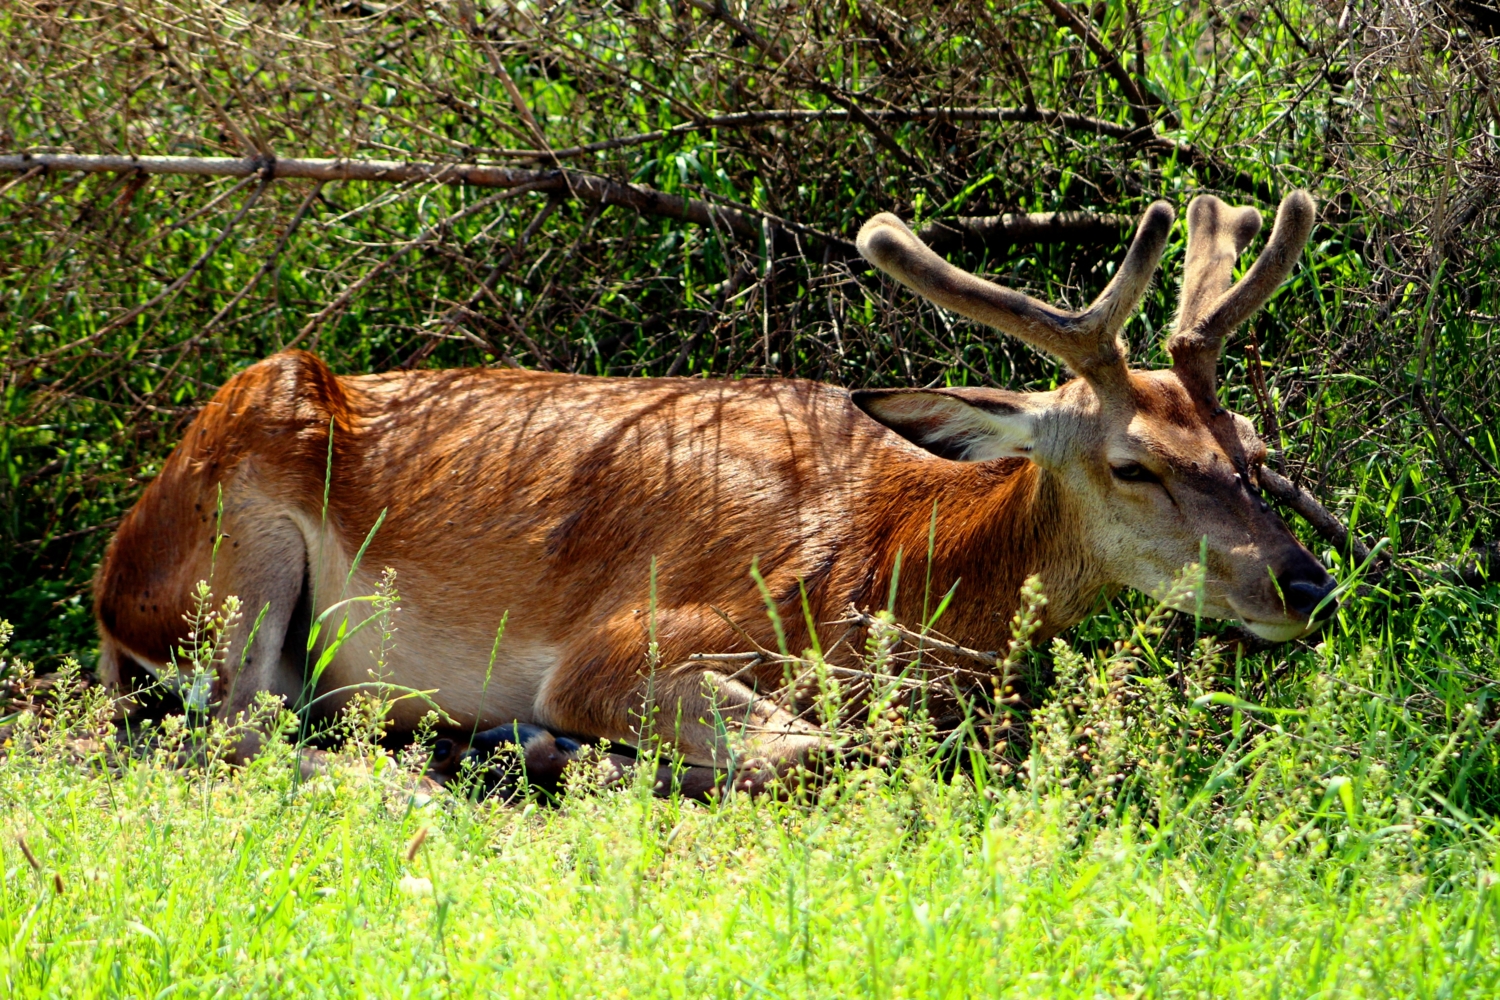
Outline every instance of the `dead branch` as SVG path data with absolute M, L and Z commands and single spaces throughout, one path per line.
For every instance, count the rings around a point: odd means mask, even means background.
M 285 227 L 269 257 L 233 298 L 227 303 L 191 338 L 191 342 L 198 342 L 216 329 L 218 325 L 228 314 L 255 286 L 260 280 L 274 268 L 291 239 L 300 227 L 307 213 L 321 192 L 321 184 L 315 185 L 300 204 L 289 224 Z
M 243 177 L 238 183 L 231 186 L 213 197 L 209 201 L 172 222 L 153 235 L 149 236 L 138 245 L 140 249 L 144 250 L 159 243 L 173 234 L 181 230 L 194 221 L 210 213 L 223 202 L 232 197 L 257 178 L 257 174 L 253 173 Z M 46 173 L 47 167 L 38 167 L 37 173 Z M 28 173 L 28 178 L 36 175 Z
M 450 308 L 442 319 L 438 335 L 445 334 L 470 314 L 481 299 L 492 295 L 499 280 L 525 250 L 529 243 L 558 206 L 560 200 L 552 197 L 538 211 L 519 236 L 513 246 L 506 250 L 475 290 L 465 301 Z M 436 343 L 436 339 L 428 341 L 429 345 Z
M 982 663 L 992 668 L 998 666 L 1001 658 L 997 652 L 988 652 L 976 650 L 957 644 L 935 638 L 930 634 L 924 634 L 912 631 L 897 623 L 882 623 L 892 628 L 911 643 Z M 856 623 L 865 627 L 875 625 L 879 620 L 851 604 L 848 610 L 848 617 L 833 624 L 843 624 Z
M 312 349 L 316 350 L 317 340 L 316 331 L 327 320 L 339 312 L 365 287 L 376 277 L 411 251 L 425 244 L 442 233 L 449 226 L 467 216 L 474 214 L 499 202 L 537 188 L 532 185 L 518 185 L 480 200 L 430 226 L 416 237 L 402 244 L 392 253 L 343 290 L 321 310 L 309 319 L 284 349 L 290 349 L 312 334 Z
M 701 117 L 667 128 L 553 150 L 473 147 L 473 155 L 536 160 L 559 160 L 636 146 L 701 131 L 773 125 L 801 125 L 822 122 L 868 121 L 876 125 L 931 121 L 946 122 L 1039 124 L 1121 140 L 1154 156 L 1180 157 L 1243 190 L 1274 201 L 1274 190 L 1190 143 L 1157 134 L 1153 123 L 1125 125 L 1105 119 L 1043 107 L 903 107 L 876 109 L 841 107 L 825 109 L 769 109 Z
M 1370 557 L 1370 549 L 1357 536 L 1353 536 L 1346 526 L 1323 507 L 1319 501 L 1306 491 L 1271 469 L 1263 467 L 1259 470 L 1259 478 L 1262 488 L 1274 499 L 1294 511 L 1310 524 L 1319 535 L 1339 549 L 1350 552 L 1357 561 L 1362 563 Z
M 463 184 L 481 187 L 518 188 L 630 208 L 642 214 L 669 217 L 701 225 L 722 224 L 740 237 L 759 238 L 763 219 L 855 255 L 852 242 L 799 225 L 794 227 L 770 214 L 667 193 L 639 184 L 619 182 L 581 171 L 521 169 L 489 165 L 335 159 L 188 157 L 25 153 L 0 156 L 0 171 L 31 171 L 40 166 L 49 171 L 108 172 L 237 177 L 247 177 L 261 170 L 274 179 L 297 178 L 330 181 Z
M 567 159 L 655 142 L 702 131 L 771 125 L 799 125 L 823 122 L 848 122 L 854 118 L 852 112 L 844 108 L 824 109 L 770 109 L 702 117 L 667 128 L 549 151 L 540 149 L 502 149 L 476 148 L 472 151 L 478 155 L 532 159 Z M 1045 124 L 1119 139 L 1142 138 L 1139 127 L 1043 107 L 939 107 L 867 109 L 863 113 L 877 123 L 945 122 Z M 1161 137 L 1158 141 L 1180 148 L 1187 146 Z
M 761 51 L 778 70 L 801 78 L 803 82 L 845 110 L 852 120 L 864 126 L 880 146 L 885 149 L 916 177 L 933 180 L 926 169 L 906 150 L 862 107 L 840 87 L 828 82 L 819 74 L 804 67 L 793 56 L 782 52 L 774 43 L 760 35 L 753 27 L 733 15 L 720 0 L 710 3 L 705 0 L 687 0 L 689 5 L 729 26 Z M 939 196 L 946 200 L 947 194 L 938 182 Z
M 731 272 L 730 276 L 720 287 L 712 310 L 706 312 L 693 334 L 684 341 L 673 361 L 665 373 L 666 377 L 672 377 L 678 374 L 692 351 L 707 331 L 712 321 L 716 321 L 728 301 L 733 298 L 741 282 L 746 276 L 745 269 L 736 265 Z
M 151 399 L 159 397 L 164 387 L 172 384 L 171 380 L 188 355 L 191 349 L 205 342 L 223 320 L 255 287 L 265 275 L 274 268 L 292 237 L 298 229 L 321 190 L 322 184 L 317 184 L 308 194 L 301 203 L 289 225 L 285 228 L 272 252 L 264 263 L 229 301 L 196 332 L 175 346 L 177 357 L 161 378 L 157 380 L 157 390 L 138 403 L 136 412 L 131 415 L 132 422 L 139 418 L 141 413 L 151 405 Z
M 1078 211 L 1010 214 L 935 220 L 920 228 L 919 237 L 940 253 L 971 243 L 997 248 L 1017 244 L 1077 243 L 1087 245 L 1115 245 L 1127 234 L 1134 221 L 1132 216 Z
M 40 170 L 245 177 L 264 171 L 275 179 L 307 178 L 322 181 L 465 184 L 482 187 L 518 188 L 609 205 L 622 205 L 645 215 L 665 216 L 708 227 L 721 223 L 740 238 L 759 239 L 764 223 L 831 249 L 841 260 L 858 257 L 853 244 L 843 238 L 725 199 L 703 200 L 666 193 L 640 184 L 618 182 L 597 175 L 563 169 L 533 170 L 489 165 L 334 159 L 281 159 L 63 154 L 15 154 L 0 156 L 0 171 L 22 171 L 33 177 Z M 971 217 L 963 216 L 931 222 L 920 232 L 923 238 L 942 251 L 968 243 L 1000 247 L 1016 244 L 1075 243 L 1085 245 L 1113 245 L 1134 221 L 1126 215 L 1076 211 Z M 1023 109 L 967 109 L 975 113 L 1016 111 L 1022 117 L 1034 114 Z M 931 109 L 935 111 L 965 111 L 961 109 Z
M 7 193 L 13 188 L 37 176 L 44 171 L 42 167 L 34 167 L 18 177 L 14 178 L 0 187 L 0 197 Z
M 1500 479 L 1500 472 L 1453 422 L 1446 414 L 1441 406 L 1431 406 L 1431 415 L 1444 426 L 1486 472 L 1493 478 Z M 1419 398 L 1423 398 L 1419 390 L 1413 393 Z
M 86 340 L 96 340 L 121 327 L 150 309 L 177 294 L 206 263 L 220 247 L 259 199 L 269 185 L 269 178 L 264 178 L 210 246 L 171 284 L 149 300 L 134 307 L 100 327 Z M 67 346 L 72 347 L 82 346 L 83 340 Z

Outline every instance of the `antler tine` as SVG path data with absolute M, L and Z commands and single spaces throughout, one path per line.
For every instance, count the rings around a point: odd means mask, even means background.
M 1127 255 L 1112 280 L 1086 311 L 1076 313 L 1060 310 L 1014 290 L 984 280 L 941 259 L 895 216 L 884 212 L 867 221 L 855 242 L 864 258 L 918 294 L 944 308 L 990 326 L 1057 357 L 1101 392 L 1124 387 L 1126 350 L 1118 335 L 1149 285 L 1176 216 L 1168 203 L 1157 201 L 1147 208 Z
M 1246 274 L 1231 287 L 1233 263 L 1262 227 L 1260 213 L 1252 207 L 1231 208 L 1214 196 L 1195 197 L 1188 210 L 1189 233 L 1179 315 L 1167 345 L 1176 369 L 1212 396 L 1217 362 L 1224 340 L 1268 300 L 1292 270 L 1311 233 L 1316 213 L 1314 201 L 1305 191 L 1290 192 L 1282 201 L 1267 245 Z

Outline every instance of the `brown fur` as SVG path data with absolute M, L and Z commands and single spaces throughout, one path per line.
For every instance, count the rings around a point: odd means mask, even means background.
M 279 573 L 238 573 L 250 538 L 272 534 L 292 516 L 320 523 L 330 421 L 334 440 L 327 524 L 347 560 L 383 511 L 387 516 L 364 558 L 365 576 L 386 565 L 398 570 L 401 636 L 441 636 L 463 656 L 447 668 L 482 678 L 497 623 L 509 611 L 505 647 L 533 645 L 557 650 L 557 662 L 525 709 L 498 690 L 488 694 L 495 709 L 567 732 L 629 740 L 638 737 L 652 557 L 658 564 L 656 628 L 664 663 L 678 663 L 694 652 L 742 649 L 745 643 L 709 606 L 719 607 L 767 646 L 776 642 L 749 567 L 756 563 L 775 599 L 794 652 L 809 645 L 798 584 L 804 583 L 815 622 L 837 618 L 849 603 L 883 604 L 898 550 L 907 564 L 896 610 L 909 620 L 921 610 L 929 518 L 937 502 L 939 530 L 931 587 L 938 594 L 962 578 L 948 627 L 972 643 L 999 645 L 1027 573 L 1054 574 L 1058 592 L 1104 585 L 1069 553 L 1053 554 L 1042 522 L 1070 516 L 1062 497 L 1046 497 L 1035 466 L 1020 460 L 967 465 L 937 461 L 859 413 L 842 390 L 801 381 L 616 380 L 509 370 L 466 370 L 333 378 L 313 355 L 292 352 L 269 359 L 234 378 L 213 398 L 118 530 L 96 580 L 96 611 L 105 643 L 159 665 L 181 641 L 193 584 L 211 577 L 217 594 L 240 592 L 250 619 L 271 595 L 261 576 L 279 579 L 281 604 L 296 598 L 305 560 L 318 558 L 314 540 L 283 554 Z M 699 674 L 663 679 L 659 699 L 706 708 Z M 439 701 L 460 723 L 498 724 L 468 691 Z M 211 575 L 209 566 L 221 488 L 226 536 Z M 270 688 L 291 695 L 296 678 L 282 676 Z M 419 672 L 398 682 L 432 686 Z M 757 681 L 780 682 L 779 667 Z

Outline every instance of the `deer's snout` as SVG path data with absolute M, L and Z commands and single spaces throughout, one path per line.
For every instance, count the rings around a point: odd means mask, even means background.
M 1299 615 L 1311 619 L 1316 610 L 1318 614 L 1318 620 L 1326 620 L 1337 610 L 1338 604 L 1336 600 L 1331 600 L 1320 609 L 1319 604 L 1335 589 L 1335 580 L 1320 566 L 1310 558 L 1305 561 L 1311 565 L 1299 566 L 1279 576 L 1278 583 L 1287 609 Z

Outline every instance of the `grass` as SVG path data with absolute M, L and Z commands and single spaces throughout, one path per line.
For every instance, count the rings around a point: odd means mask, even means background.
M 285 754 L 213 784 L 144 764 L 107 779 L 60 764 L 9 764 L 0 775 L 8 827 L 27 830 L 44 872 L 33 874 L 11 837 L 0 915 L 8 996 L 382 996 L 1038 996 L 1490 996 L 1500 975 L 1491 851 L 1476 845 L 1448 849 L 1449 875 L 1426 873 L 1411 836 L 1347 827 L 1333 837 L 1284 843 L 1288 830 L 1248 821 L 1163 851 L 1151 830 L 1120 824 L 1079 839 L 1065 794 L 1012 791 L 991 799 L 922 771 L 849 773 L 810 810 L 742 799 L 714 809 L 649 799 L 633 790 L 573 797 L 561 810 L 407 806 L 405 794 L 359 772 L 341 772 L 298 787 Z M 431 831 L 410 863 L 405 848 L 420 828 Z
M 1494 794 L 1495 683 L 1462 667 L 1489 648 L 1494 604 L 1477 591 L 1438 586 L 1389 609 L 1373 598 L 1346 610 L 1318 646 L 1289 650 L 1268 678 L 1259 659 L 1223 659 L 1181 616 L 1112 614 L 1093 623 L 1099 640 L 1054 644 L 1050 698 L 1033 714 L 1024 759 L 905 724 L 863 730 L 893 761 L 883 768 L 846 760 L 819 786 L 789 800 L 737 796 L 711 805 L 653 797 L 645 783 L 599 789 L 582 771 L 556 806 L 527 795 L 508 805 L 412 792 L 420 754 L 389 754 L 353 719 L 327 773 L 303 781 L 291 742 L 278 743 L 242 770 L 200 762 L 214 731 L 171 716 L 146 740 L 128 740 L 109 723 L 109 701 L 65 670 L 47 710 L 13 715 L 0 768 L 0 972 L 9 996 L 923 996 L 1482 997 L 1500 986 L 1496 822 L 1485 817 Z

